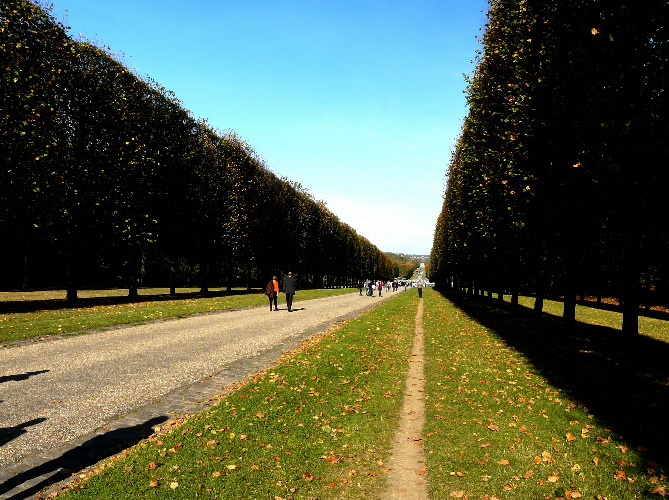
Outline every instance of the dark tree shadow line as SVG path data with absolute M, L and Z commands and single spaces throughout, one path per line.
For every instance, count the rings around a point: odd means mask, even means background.
M 56 310 L 73 307 L 82 308 L 90 308 L 102 306 L 161 301 L 190 300 L 197 298 L 223 297 L 237 295 L 257 294 L 261 292 L 256 289 L 250 290 L 210 291 L 205 293 L 197 292 L 183 292 L 172 295 L 168 293 L 162 294 L 150 294 L 131 297 L 125 295 L 98 297 L 83 297 L 70 302 L 66 298 L 58 299 L 27 300 L 5 301 L 0 301 L 0 314 L 32 312 L 44 310 Z
M 441 293 L 471 317 L 498 335 L 509 346 L 522 353 L 533 365 L 536 370 L 552 384 L 564 391 L 633 446 L 641 451 L 646 459 L 660 463 L 669 471 L 669 344 L 642 335 L 628 336 L 616 329 L 577 322 L 573 327 L 565 325 L 559 317 L 544 315 L 537 317 L 530 309 L 501 304 L 449 292 Z

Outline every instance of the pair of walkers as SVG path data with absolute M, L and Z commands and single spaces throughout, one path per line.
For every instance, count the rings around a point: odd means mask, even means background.
M 278 311 L 277 301 L 280 290 L 279 284 L 277 276 L 273 276 L 269 283 L 266 285 L 265 293 L 268 297 L 269 301 L 270 310 Z M 288 276 L 283 281 L 281 289 L 285 295 L 287 307 L 289 312 L 292 312 L 293 297 L 295 294 L 295 281 L 292 272 L 288 272 Z

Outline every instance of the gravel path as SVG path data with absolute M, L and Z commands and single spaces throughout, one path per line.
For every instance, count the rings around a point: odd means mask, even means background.
M 282 310 L 271 312 L 265 307 L 215 313 L 35 343 L 28 343 L 0 350 L 0 498 L 24 498 L 72 472 L 76 472 L 132 444 L 170 417 L 203 409 L 209 400 L 226 386 L 270 365 L 285 351 L 292 349 L 314 334 L 332 328 L 337 322 L 355 316 L 394 295 L 391 291 L 382 298 L 361 296 L 356 293 L 301 302 L 297 294 L 293 313 Z

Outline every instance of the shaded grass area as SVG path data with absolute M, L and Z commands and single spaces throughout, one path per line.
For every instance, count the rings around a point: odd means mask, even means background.
M 349 498 L 355 499 L 380 498 L 385 485 L 386 463 L 403 399 L 403 391 L 414 334 L 413 318 L 417 307 L 417 297 L 412 294 L 401 294 L 326 335 L 226 397 L 214 408 L 187 420 L 168 434 L 153 437 L 99 469 L 97 474 L 63 494 L 63 498 L 89 499 L 134 498 L 210 499 Z
M 622 326 L 622 313 L 605 307 L 599 308 L 594 304 L 584 305 L 578 304 L 576 307 L 576 319 L 582 323 L 598 325 L 620 330 Z M 661 312 L 654 312 L 649 316 L 639 316 L 639 333 L 669 343 L 669 315 Z M 558 301 L 549 300 L 545 300 L 543 312 L 554 316 L 562 317 L 563 309 L 563 303 Z M 521 296 L 519 299 L 519 304 L 524 307 L 530 309 L 534 307 L 535 298 Z
M 519 498 L 564 498 L 615 499 L 656 498 L 667 493 L 665 472 L 669 470 L 669 345 L 649 336 L 623 337 L 619 330 L 604 326 L 579 323 L 574 329 L 565 329 L 559 318 L 548 316 L 538 318 L 522 310 L 512 313 L 509 308 L 456 295 L 443 295 L 429 289 L 425 305 L 427 402 L 426 449 L 432 498 L 504 499 Z M 597 311 L 590 320 L 604 321 Z
M 263 305 L 268 303 L 267 297 L 259 290 L 248 291 L 239 289 L 229 292 L 222 290 L 213 290 L 205 296 L 194 290 L 183 291 L 174 297 L 157 289 L 142 290 L 140 297 L 133 299 L 126 297 L 124 289 L 87 291 L 74 306 L 64 299 L 57 299 L 57 292 L 31 292 L 27 295 L 2 292 L 3 299 L 0 303 L 0 342 L 87 331 L 120 325 L 141 323 L 161 319 L 175 318 L 202 313 Z M 303 300 L 352 292 L 354 289 L 317 289 L 298 291 L 295 297 L 296 304 Z M 279 295 L 279 304 L 285 304 L 283 294 Z

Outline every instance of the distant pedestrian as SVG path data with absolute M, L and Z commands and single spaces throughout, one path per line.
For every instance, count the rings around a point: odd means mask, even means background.
M 277 302 L 279 290 L 279 284 L 277 278 L 277 276 L 273 276 L 266 286 L 265 293 L 268 296 L 269 300 L 270 311 L 272 311 L 272 304 L 274 307 L 274 311 L 278 310 Z
M 423 281 L 422 280 L 418 280 L 417 285 L 416 285 L 418 289 L 418 294 L 419 298 L 422 298 L 423 285 Z
M 379 280 L 377 285 L 378 291 L 378 296 L 381 297 L 382 295 L 383 285 L 384 285 L 383 281 Z
M 288 276 L 283 280 L 283 284 L 282 288 L 284 293 L 286 297 L 286 301 L 289 312 L 292 312 L 292 308 L 293 298 L 295 294 L 296 289 L 295 285 L 295 281 L 293 277 L 292 272 L 288 272 Z
M 362 280 L 358 280 L 358 283 L 359 295 L 362 296 L 363 285 L 363 281 Z

